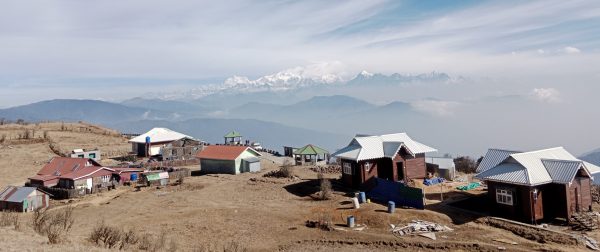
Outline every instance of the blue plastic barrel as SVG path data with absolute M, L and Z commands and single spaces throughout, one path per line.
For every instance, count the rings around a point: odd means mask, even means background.
M 130 175 L 130 180 L 133 181 L 137 181 L 138 175 L 139 174 L 133 173 Z
M 388 213 L 393 213 L 395 210 L 395 202 L 393 201 L 388 201 Z
M 365 192 L 359 192 L 359 202 L 362 203 L 366 203 L 366 197 Z
M 354 216 L 348 216 L 347 219 L 347 226 L 351 228 L 355 226 L 355 220 Z

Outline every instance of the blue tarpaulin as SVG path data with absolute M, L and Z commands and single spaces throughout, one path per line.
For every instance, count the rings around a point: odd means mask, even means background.
M 428 186 L 437 184 L 442 183 L 446 180 L 444 178 L 440 178 L 436 177 L 434 178 L 428 179 L 424 179 L 424 185 Z
M 388 201 L 394 201 L 396 206 L 401 206 L 410 207 L 418 209 L 424 209 L 424 194 L 422 189 L 405 186 L 403 183 L 386 180 L 377 178 L 375 187 L 368 192 L 367 193 L 368 197 L 375 201 L 382 202 L 387 204 Z

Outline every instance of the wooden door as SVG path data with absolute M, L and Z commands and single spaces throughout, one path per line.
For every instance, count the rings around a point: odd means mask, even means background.
M 535 215 L 535 219 L 538 220 L 543 219 L 544 217 L 543 209 L 542 192 L 541 190 L 537 190 L 537 195 L 533 195 L 534 202 L 535 206 L 534 207 Z

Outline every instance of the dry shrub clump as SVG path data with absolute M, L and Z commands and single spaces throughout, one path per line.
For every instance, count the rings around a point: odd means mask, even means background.
M 13 226 L 15 230 L 19 230 L 20 228 L 20 216 L 18 212 L 12 211 L 1 211 L 0 214 L 0 227 L 2 227 Z
M 265 174 L 264 177 L 268 177 L 285 178 L 293 178 L 295 175 L 293 166 L 290 160 L 285 160 L 278 170 L 271 171 Z
M 178 251 L 178 245 L 176 241 L 172 239 L 168 239 L 166 231 L 162 231 L 159 235 L 156 236 L 148 234 L 144 234 L 140 236 L 138 247 L 139 250 L 152 251 Z
M 120 250 L 127 249 L 139 243 L 140 239 L 138 235 L 132 230 L 127 231 L 110 226 L 106 225 L 103 221 L 97 226 L 96 226 L 90 234 L 88 240 L 96 245 L 111 249 L 113 248 L 117 248 Z
M 334 230 L 333 227 L 333 215 L 334 217 L 332 210 L 324 208 L 320 208 L 316 209 L 313 209 L 313 213 L 317 216 L 315 221 L 311 220 L 307 220 L 305 224 L 307 227 L 314 228 L 318 228 L 325 231 L 330 231 Z
M 32 222 L 32 227 L 38 234 L 47 236 L 48 240 L 50 244 L 56 244 L 61 242 L 66 236 L 71 229 L 73 225 L 74 221 L 73 214 L 74 208 L 70 206 L 51 212 L 46 209 L 34 211 Z
M 238 242 L 234 241 L 231 241 L 225 244 L 224 244 L 222 248 L 219 247 L 213 244 L 209 245 L 204 245 L 204 244 L 197 247 L 192 251 L 197 252 L 227 252 L 246 252 L 249 250 Z

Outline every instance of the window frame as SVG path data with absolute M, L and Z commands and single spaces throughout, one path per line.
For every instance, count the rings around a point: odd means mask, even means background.
M 504 188 L 496 188 L 496 203 L 502 204 L 505 205 L 514 206 L 514 194 L 512 189 Z
M 342 165 L 342 169 L 344 174 L 351 175 L 352 175 L 352 164 L 348 162 L 343 162 Z

